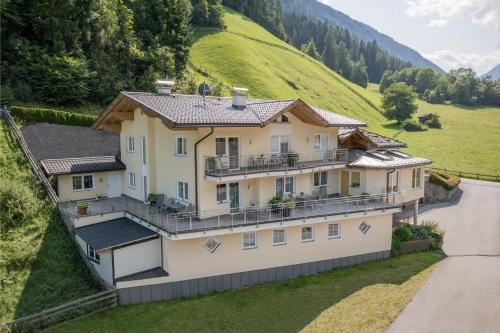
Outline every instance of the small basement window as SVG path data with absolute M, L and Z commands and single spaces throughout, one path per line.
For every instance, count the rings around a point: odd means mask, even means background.
M 301 232 L 301 240 L 304 242 L 308 241 L 312 241 L 314 240 L 313 235 L 313 227 L 311 226 L 305 226 L 307 227 L 302 227 Z
M 252 249 L 257 247 L 256 240 L 257 242 L 257 239 L 256 232 L 246 232 L 242 234 L 243 241 L 243 245 L 242 248 L 245 249 Z
M 273 245 L 285 245 L 287 241 L 286 236 L 286 230 L 284 229 L 276 229 L 278 230 L 273 230 Z
M 100 264 L 100 255 L 96 252 L 94 248 L 88 245 L 87 248 L 87 254 L 88 258 L 97 263 Z
M 335 223 L 333 224 L 329 224 L 328 227 L 328 238 L 332 239 L 341 237 L 341 230 L 340 225 L 339 223 Z

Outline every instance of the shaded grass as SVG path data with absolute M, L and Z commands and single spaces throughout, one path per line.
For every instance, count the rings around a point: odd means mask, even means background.
M 441 252 L 421 252 L 357 266 L 338 269 L 312 276 L 299 278 L 283 282 L 250 287 L 245 290 L 217 293 L 200 297 L 175 301 L 123 306 L 77 321 L 55 328 L 52 332 L 164 332 L 291 332 L 298 331 L 305 327 L 314 331 L 335 330 L 328 323 L 339 323 L 347 332 L 363 331 L 380 331 L 390 323 L 421 286 L 437 262 L 444 257 Z M 342 313 L 342 319 L 337 318 L 337 310 Z
M 0 238 L 0 322 L 4 322 L 42 310 L 98 291 L 98 286 L 92 279 L 65 227 L 46 196 L 42 186 L 31 171 L 30 166 L 24 155 L 17 145 L 3 118 L 0 122 L 0 186 L 2 190 L 0 200 L 3 217 L 15 217 L 8 221 L 3 219 Z M 21 211 L 11 214 L 16 209 L 10 201 L 6 201 L 8 192 L 21 196 L 30 202 Z

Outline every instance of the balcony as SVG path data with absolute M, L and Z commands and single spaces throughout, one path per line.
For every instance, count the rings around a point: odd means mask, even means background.
M 403 193 L 388 193 L 386 194 L 366 195 L 354 197 L 342 197 L 317 200 L 291 202 L 287 205 L 272 205 L 248 207 L 243 209 L 218 210 L 169 214 L 164 209 L 150 206 L 138 200 L 127 197 L 86 201 L 89 205 L 88 215 L 116 212 L 121 209 L 125 212 L 148 223 L 153 226 L 169 234 L 174 235 L 223 229 L 230 229 L 247 226 L 256 226 L 274 223 L 278 223 L 284 226 L 288 226 L 307 221 L 318 219 L 322 221 L 328 217 L 357 213 L 368 214 L 369 212 L 382 211 L 401 208 Z M 65 212 L 73 217 L 77 218 L 76 202 L 67 202 L 63 204 Z
M 303 153 L 291 153 L 269 154 L 215 157 L 205 157 L 205 173 L 207 179 L 216 181 L 242 178 L 252 178 L 261 177 L 264 175 L 273 175 L 277 176 L 287 174 L 291 174 L 321 170 L 331 169 L 336 165 L 346 165 L 348 158 L 348 150 L 344 149 L 337 149 L 323 152 Z

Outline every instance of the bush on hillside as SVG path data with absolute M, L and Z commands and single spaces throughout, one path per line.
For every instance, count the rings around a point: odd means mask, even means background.
M 453 175 L 443 172 L 436 172 L 432 171 L 430 175 L 429 180 L 430 183 L 436 184 L 441 186 L 447 190 L 449 191 L 455 189 L 453 188 L 457 187 L 461 180 L 458 176 Z
M 8 231 L 31 221 L 35 217 L 39 202 L 30 188 L 23 184 L 6 182 L 0 188 L 0 222 L 1 220 L 0 227 L 1 235 L 5 236 Z
M 39 122 L 68 125 L 90 127 L 97 117 L 93 116 L 55 110 L 51 109 L 19 107 L 15 106 L 10 110 L 13 116 L 24 123 Z
M 403 121 L 400 127 L 407 131 L 413 132 L 418 131 L 426 131 L 428 128 L 425 126 L 414 120 L 408 119 L 404 121 Z
M 432 128 L 441 129 L 442 127 L 441 123 L 437 114 L 434 114 L 430 119 L 425 122 L 425 126 L 426 125 L 430 128 Z

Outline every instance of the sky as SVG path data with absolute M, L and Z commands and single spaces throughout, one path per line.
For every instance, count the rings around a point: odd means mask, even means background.
M 352 18 L 369 25 L 381 32 L 390 36 L 397 41 L 416 50 L 428 59 L 447 71 L 453 68 L 464 67 L 472 67 L 480 76 L 500 62 L 500 0 L 318 0 L 348 15 Z

